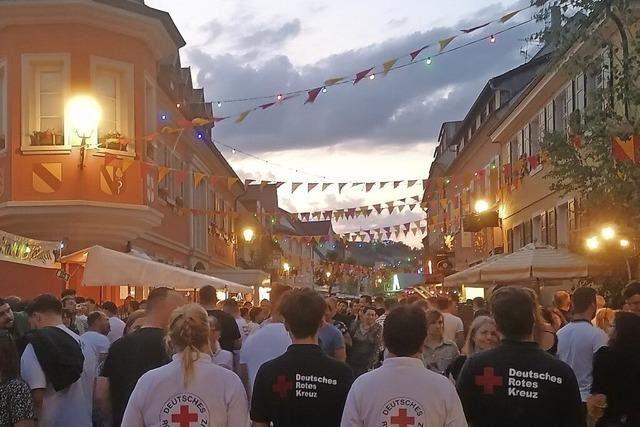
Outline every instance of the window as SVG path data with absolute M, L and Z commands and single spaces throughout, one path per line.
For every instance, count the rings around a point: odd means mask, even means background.
M 69 91 L 69 56 L 64 54 L 23 54 L 22 59 L 22 149 L 28 151 L 69 150 L 71 129 L 66 129 L 64 113 L 65 102 Z
M 158 155 L 156 160 L 158 165 L 168 167 L 172 170 L 159 185 L 159 188 L 163 188 L 167 190 L 167 194 L 169 202 L 175 202 L 178 197 L 184 202 L 185 186 L 186 179 L 179 183 L 177 173 L 184 171 L 186 167 L 185 162 L 183 162 L 173 150 L 173 146 L 168 145 L 165 143 L 159 143 L 158 148 Z
M 533 243 L 533 225 L 532 220 L 530 220 L 523 223 L 523 241 L 525 246 L 530 243 Z
M 133 65 L 98 57 L 92 56 L 90 60 L 93 86 L 94 92 L 102 111 L 101 120 L 98 126 L 98 143 L 102 149 L 117 150 L 121 155 L 121 152 L 135 153 L 135 143 L 126 143 L 126 139 L 134 139 L 134 130 Z
M 576 205 L 576 201 L 574 200 L 570 200 L 567 205 L 567 207 L 568 213 L 567 211 L 568 219 L 568 227 L 569 233 L 578 229 L 578 223 L 577 218 L 578 220 Z
M 541 243 L 545 245 L 548 244 L 548 239 L 547 218 L 547 214 L 546 212 L 542 212 L 540 216 L 540 235 Z
M 562 90 L 556 97 L 553 102 L 555 111 L 554 112 L 554 130 L 559 132 L 564 131 L 568 128 L 568 120 L 567 103 L 566 90 Z
M 4 151 L 7 145 L 7 116 L 6 93 L 6 81 L 5 74 L 6 66 L 4 60 L 0 59 L 0 152 Z
M 514 243 L 513 251 L 520 249 L 524 246 L 524 225 L 522 224 L 517 225 L 519 226 L 514 227 L 513 231 L 514 235 L 513 237 Z
M 575 92 L 574 96 L 575 98 L 575 109 L 580 110 L 584 112 L 586 104 L 585 79 L 584 73 L 580 73 L 574 80 Z
M 156 89 L 151 77 L 145 75 L 145 122 L 144 126 L 146 135 L 150 134 L 154 132 L 158 129 L 158 122 L 156 98 Z
M 547 133 L 551 133 L 555 131 L 554 122 L 554 104 L 552 100 L 545 108 L 545 119 L 546 121 L 545 125 L 545 129 Z
M 532 155 L 538 154 L 541 150 L 541 143 L 542 141 L 540 129 L 540 116 L 536 116 L 529 124 L 529 153 Z
M 533 243 L 540 243 L 541 241 L 541 217 L 539 216 L 535 216 L 532 220 L 532 238 Z
M 507 253 L 512 253 L 514 250 L 514 242 L 513 231 L 512 229 L 508 229 L 506 235 L 507 233 Z
M 564 203 L 556 208 L 556 228 L 557 242 L 558 246 L 566 246 L 569 242 L 569 226 L 568 207 L 568 203 Z
M 556 216 L 556 209 L 552 209 L 547 212 L 547 244 L 556 247 L 558 243 L 557 239 Z
M 531 152 L 531 132 L 529 124 L 528 123 L 522 131 L 522 154 L 526 156 L 528 156 Z

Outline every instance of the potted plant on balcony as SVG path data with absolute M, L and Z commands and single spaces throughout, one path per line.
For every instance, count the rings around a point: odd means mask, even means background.
M 112 131 L 104 134 L 99 137 L 99 146 L 102 148 L 122 151 L 126 150 L 126 144 L 123 144 L 124 137 L 120 133 L 116 131 Z
M 48 129 L 43 131 L 33 131 L 30 137 L 32 147 L 33 146 L 43 146 L 64 145 L 64 140 L 63 135 L 53 130 Z

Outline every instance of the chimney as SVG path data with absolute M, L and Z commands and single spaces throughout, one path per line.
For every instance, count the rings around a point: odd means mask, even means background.
M 560 6 L 552 6 L 550 9 L 550 25 L 547 30 L 547 40 L 550 44 L 554 46 L 558 46 L 560 42 L 560 37 L 562 29 L 562 16 Z

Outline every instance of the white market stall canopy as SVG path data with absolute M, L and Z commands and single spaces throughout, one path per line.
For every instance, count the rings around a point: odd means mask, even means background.
M 478 283 L 518 283 L 551 280 L 563 280 L 581 278 L 602 274 L 605 270 L 604 266 L 585 257 L 574 253 L 564 248 L 538 245 L 531 243 L 513 253 L 491 259 L 468 269 L 445 278 L 444 282 L 445 286 L 457 286 L 462 283 L 471 285 Z
M 270 274 L 261 270 L 252 269 L 248 270 L 240 269 L 216 269 L 214 270 L 199 271 L 203 274 L 215 277 L 224 280 L 226 280 L 238 283 L 248 286 L 254 286 L 269 287 L 271 283 L 270 278 Z
M 230 281 L 225 280 L 147 259 L 98 246 L 94 246 L 61 258 L 61 263 L 69 263 L 84 264 L 84 272 L 82 282 L 82 286 L 126 286 L 159 287 L 163 286 L 178 289 L 195 289 L 210 285 L 217 289 L 226 289 L 231 292 L 252 292 L 252 288 Z

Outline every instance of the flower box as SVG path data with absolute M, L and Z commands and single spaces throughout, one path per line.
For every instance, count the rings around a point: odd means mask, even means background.
M 34 146 L 49 146 L 64 145 L 64 135 L 48 130 L 46 131 L 35 131 L 30 135 L 31 145 Z
M 125 140 L 120 133 L 116 132 L 112 132 L 99 137 L 98 144 L 100 148 L 122 151 L 127 151 L 127 145 L 125 142 Z

